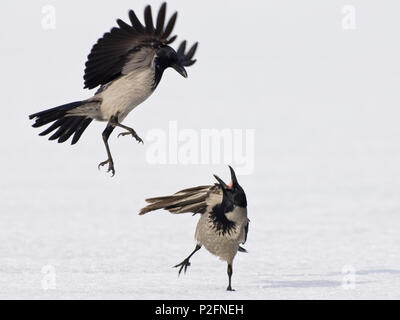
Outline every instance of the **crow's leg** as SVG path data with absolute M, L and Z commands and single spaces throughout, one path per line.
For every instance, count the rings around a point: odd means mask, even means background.
M 107 164 L 108 164 L 108 172 L 111 172 L 113 177 L 115 174 L 115 172 L 114 165 L 109 146 L 108 141 L 109 138 L 115 127 L 112 123 L 112 120 L 110 120 L 106 128 L 103 132 L 102 135 L 104 143 L 106 148 L 108 159 L 105 161 L 100 163 L 98 167 L 99 168 Z
M 128 131 L 126 132 L 121 133 L 117 136 L 119 137 L 121 136 L 132 135 L 139 143 L 143 143 L 143 141 L 137 134 L 134 129 L 131 128 L 126 126 L 119 123 L 117 118 L 113 118 L 115 119 L 112 119 L 112 125 L 118 127 L 122 128 Z
M 227 289 L 229 291 L 234 291 L 236 290 L 232 289 L 231 284 L 231 279 L 233 271 L 232 264 L 229 264 L 228 262 L 227 272 L 229 280 L 229 283 Z
M 181 263 L 173 267 L 175 268 L 180 267 L 179 274 L 180 275 L 182 271 L 183 269 L 185 274 L 187 269 L 190 265 L 190 263 L 189 261 L 192 256 L 199 250 L 200 250 L 202 246 L 198 244 L 197 243 L 196 247 L 192 253 Z

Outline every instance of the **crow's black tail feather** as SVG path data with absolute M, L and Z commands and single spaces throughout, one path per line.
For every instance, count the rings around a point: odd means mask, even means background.
M 40 136 L 44 136 L 52 132 L 57 129 L 57 130 L 48 140 L 58 140 L 59 144 L 67 141 L 74 134 L 71 144 L 77 143 L 83 133 L 93 120 L 94 119 L 84 116 L 66 116 L 67 112 L 80 106 L 88 102 L 85 101 L 78 101 L 36 113 L 29 116 L 29 119 L 35 119 L 35 122 L 32 126 L 36 128 L 43 126 L 52 122 L 55 122 L 48 128 L 39 134 Z

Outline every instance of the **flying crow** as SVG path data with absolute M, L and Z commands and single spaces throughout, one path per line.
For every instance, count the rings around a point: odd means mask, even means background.
M 171 36 L 177 17 L 176 11 L 167 21 L 166 16 L 166 3 L 163 3 L 154 21 L 151 6 L 146 7 L 144 13 L 144 24 L 142 24 L 133 11 L 129 11 L 130 25 L 119 19 L 117 21 L 118 27 L 112 28 L 110 32 L 104 34 L 93 47 L 86 63 L 84 78 L 85 88 L 92 89 L 99 87 L 94 96 L 86 100 L 74 102 L 30 115 L 29 119 L 35 119 L 34 128 L 54 123 L 39 135 L 43 136 L 53 133 L 49 139 L 62 143 L 72 137 L 71 145 L 77 143 L 84 131 L 93 120 L 108 122 L 107 126 L 102 134 L 108 157 L 106 161 L 100 163 L 98 168 L 108 164 L 108 172 L 115 174 L 114 164 L 109 147 L 108 140 L 115 127 L 126 129 L 119 136 L 131 135 L 139 142 L 144 142 L 133 129 L 122 124 L 126 116 L 137 106 L 147 99 L 154 91 L 158 85 L 165 70 L 170 67 L 186 78 L 187 74 L 185 68 L 194 64 L 197 60 L 193 60 L 198 44 L 197 42 L 187 51 L 186 41 L 181 42 L 176 52 L 170 45 L 178 36 Z

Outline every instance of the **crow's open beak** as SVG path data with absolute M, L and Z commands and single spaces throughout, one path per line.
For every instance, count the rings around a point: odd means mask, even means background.
M 173 64 L 171 67 L 174 69 L 185 78 L 189 77 L 188 76 L 187 73 L 185 69 L 182 65 L 178 64 Z
M 214 174 L 215 179 L 216 179 L 224 190 L 228 189 L 228 187 L 223 180 L 218 177 L 218 176 Z
M 232 188 L 239 185 L 237 180 L 236 175 L 232 167 L 230 165 L 229 167 L 231 174 L 231 185 L 230 183 L 229 187 Z

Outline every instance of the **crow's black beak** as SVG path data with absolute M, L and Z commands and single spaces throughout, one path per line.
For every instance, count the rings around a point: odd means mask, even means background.
M 228 187 L 223 180 L 218 177 L 218 176 L 214 174 L 215 179 L 216 179 L 224 190 L 226 190 Z
M 230 165 L 229 167 L 231 174 L 231 185 L 229 187 L 233 188 L 239 185 L 237 180 L 236 175 L 232 167 Z
M 174 69 L 185 78 L 189 77 L 188 76 L 187 73 L 185 69 L 182 65 L 176 63 L 170 66 Z

